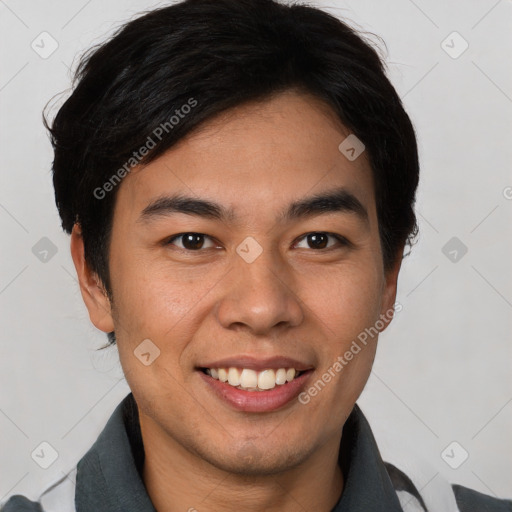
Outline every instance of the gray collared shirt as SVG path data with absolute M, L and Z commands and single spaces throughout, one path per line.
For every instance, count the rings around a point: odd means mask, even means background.
M 0 512 L 156 512 L 142 480 L 144 453 L 137 408 L 132 392 L 130 392 L 116 408 L 95 443 L 82 458 L 72 472 L 75 486 L 71 484 L 69 475 L 61 479 L 44 492 L 37 502 L 30 501 L 25 496 L 13 495 L 5 504 Z M 409 477 L 393 465 L 383 462 L 370 427 L 357 403 L 344 425 L 338 460 L 346 482 L 342 494 L 332 512 L 393 512 L 414 511 L 443 512 L 440 510 L 428 509 L 423 498 Z M 452 485 L 449 492 L 453 494 L 453 504 L 448 512 L 512 512 L 512 501 L 497 499 L 458 485 Z

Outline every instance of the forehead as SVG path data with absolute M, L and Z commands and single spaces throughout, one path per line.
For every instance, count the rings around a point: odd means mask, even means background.
M 205 123 L 147 166 L 134 169 L 122 182 L 117 194 L 116 209 L 128 209 L 134 214 L 139 213 L 154 199 L 165 194 L 176 193 L 208 199 L 225 204 L 234 215 L 277 210 L 277 204 L 288 203 L 301 197 L 344 187 L 364 204 L 371 215 L 374 204 L 373 178 L 370 166 L 364 150 L 356 159 L 350 159 L 339 148 L 351 133 L 337 118 L 336 114 L 318 99 L 302 93 L 286 92 L 264 102 L 245 104 L 230 110 Z

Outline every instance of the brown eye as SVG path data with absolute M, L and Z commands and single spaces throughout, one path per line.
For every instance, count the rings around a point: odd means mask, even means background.
M 314 233 L 307 235 L 307 240 L 311 247 L 317 249 L 321 249 L 325 248 L 328 244 L 328 240 L 329 236 L 327 234 L 323 233 Z
M 350 243 L 343 237 L 339 235 L 325 232 L 313 232 L 307 234 L 302 237 L 309 246 L 305 248 L 317 249 L 315 250 L 329 249 L 335 247 L 336 243 L 329 245 L 329 238 L 336 240 L 339 246 L 346 246 Z
M 197 251 L 204 248 L 205 239 L 211 239 L 208 236 L 200 233 L 182 233 L 174 236 L 166 242 L 166 245 L 177 245 L 173 243 L 177 240 L 181 239 L 181 245 L 182 246 L 178 245 L 179 248 L 186 250 L 193 251 Z M 214 243 L 210 246 L 213 247 Z

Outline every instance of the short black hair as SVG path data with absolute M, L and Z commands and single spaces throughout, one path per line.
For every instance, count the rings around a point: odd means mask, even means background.
M 263 101 L 287 90 L 303 91 L 325 102 L 353 134 L 363 142 L 373 173 L 384 268 L 389 269 L 402 255 L 404 246 L 411 243 L 418 230 L 414 210 L 415 194 L 419 177 L 418 151 L 414 129 L 397 93 L 386 76 L 385 64 L 372 44 L 348 25 L 327 12 L 305 4 L 286 4 L 271 0 L 185 0 L 178 3 L 146 12 L 119 28 L 110 39 L 89 49 L 81 58 L 73 79 L 74 91 L 59 110 L 50 127 L 43 112 L 43 121 L 49 132 L 54 151 L 53 176 L 56 203 L 65 231 L 70 234 L 75 223 L 81 226 L 86 261 L 101 280 L 109 297 L 113 301 L 109 271 L 109 247 L 117 183 L 133 165 L 151 162 L 204 122 L 225 111 L 248 102 Z M 156 144 L 142 158 L 138 150 L 149 146 L 149 138 Z M 114 333 L 108 333 L 109 345 L 116 342 Z

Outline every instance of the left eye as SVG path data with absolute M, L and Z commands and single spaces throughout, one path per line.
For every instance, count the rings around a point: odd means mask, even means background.
M 335 239 L 340 246 L 346 246 L 350 243 L 343 237 L 339 235 L 330 233 L 322 232 L 313 232 L 305 235 L 300 238 L 306 241 L 306 243 L 310 245 L 310 248 L 319 249 L 329 249 L 333 247 L 328 245 L 328 239 L 330 238 Z

